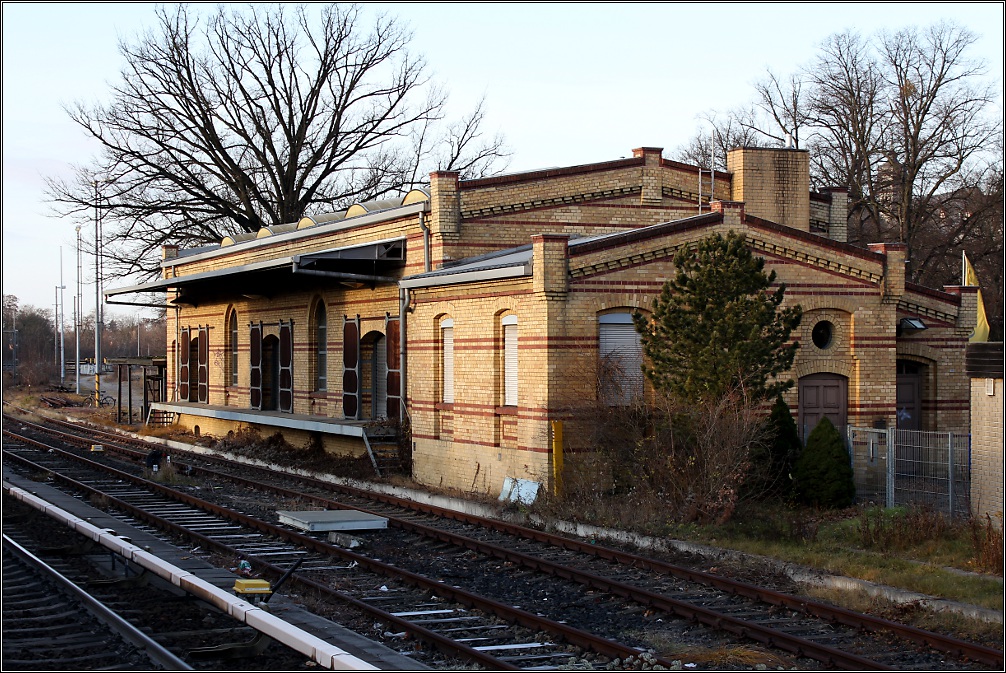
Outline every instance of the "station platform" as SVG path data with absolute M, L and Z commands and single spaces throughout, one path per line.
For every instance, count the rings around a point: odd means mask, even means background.
M 115 531 L 116 535 L 128 537 L 136 546 L 148 548 L 150 552 L 230 593 L 238 576 L 226 569 L 215 567 L 189 550 L 177 547 L 81 501 L 46 484 L 33 481 L 3 468 L 4 482 L 36 495 L 98 527 Z M 281 594 L 276 594 L 269 601 L 269 613 L 383 670 L 431 670 L 427 666 L 380 643 L 365 637 L 336 623 L 309 612 Z

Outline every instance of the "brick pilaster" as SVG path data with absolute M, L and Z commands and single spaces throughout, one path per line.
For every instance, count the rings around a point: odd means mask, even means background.
M 742 223 L 744 219 L 745 209 L 745 205 L 743 202 L 731 201 L 712 201 L 711 206 L 712 212 L 723 213 L 723 224 L 733 227 L 739 227 Z
M 532 235 L 533 255 L 532 269 L 533 277 L 533 292 L 556 296 L 564 296 L 568 289 L 568 235 L 546 234 Z
M 430 174 L 431 211 L 427 222 L 435 243 L 440 243 L 434 248 L 439 250 L 439 256 L 434 254 L 433 267 L 441 267 L 444 261 L 452 259 L 450 248 L 460 239 L 461 215 L 459 173 L 455 171 L 437 171 Z
M 883 298 L 885 302 L 892 301 L 896 303 L 905 293 L 905 272 L 907 257 L 907 246 L 902 243 L 878 243 L 867 245 L 872 252 L 878 252 L 885 255 L 883 287 Z
M 663 148 L 651 147 L 642 147 L 633 150 L 633 157 L 645 159 L 642 169 L 641 182 L 642 187 L 641 196 L 641 205 L 648 206 L 658 206 L 662 204 L 663 197 L 662 192 L 662 180 L 661 161 Z

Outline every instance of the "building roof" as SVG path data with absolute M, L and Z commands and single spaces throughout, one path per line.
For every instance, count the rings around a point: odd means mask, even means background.
M 532 245 L 524 245 L 505 250 L 465 259 L 448 267 L 407 277 L 399 282 L 400 287 L 407 288 L 425 287 L 519 277 L 531 275 Z
M 198 297 L 229 291 L 245 294 L 271 296 L 279 286 L 289 291 L 293 277 L 302 276 L 324 276 L 336 281 L 354 284 L 394 282 L 396 278 L 379 274 L 375 271 L 387 272 L 404 266 L 404 238 L 393 238 L 296 255 L 285 255 L 272 259 L 203 272 L 162 279 L 145 283 L 108 290 L 104 292 L 106 298 L 120 295 L 147 292 L 165 292 L 177 290 L 182 293 L 175 303 L 195 304 Z

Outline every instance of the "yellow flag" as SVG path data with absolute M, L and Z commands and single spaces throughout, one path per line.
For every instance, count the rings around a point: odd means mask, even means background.
M 990 329 L 988 322 L 981 290 L 979 289 L 977 293 L 977 306 L 976 323 L 975 328 L 969 339 L 970 342 L 987 342 L 988 340 Z M 967 257 L 966 253 L 962 253 L 963 257 L 963 265 L 962 278 L 964 286 L 979 286 L 978 277 L 973 267 Z

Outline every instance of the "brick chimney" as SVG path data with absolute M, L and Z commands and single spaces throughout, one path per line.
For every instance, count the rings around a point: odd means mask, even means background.
M 810 217 L 809 153 L 804 150 L 784 148 L 739 148 L 727 152 L 727 170 L 733 174 L 731 200 L 745 202 L 747 214 L 803 231 L 809 231 Z
M 449 250 L 452 244 L 459 240 L 461 222 L 459 172 L 454 171 L 437 171 L 430 174 L 430 214 L 427 222 L 434 240 L 441 243 L 441 258 L 433 262 L 433 267 L 441 267 L 443 262 L 451 259 Z

